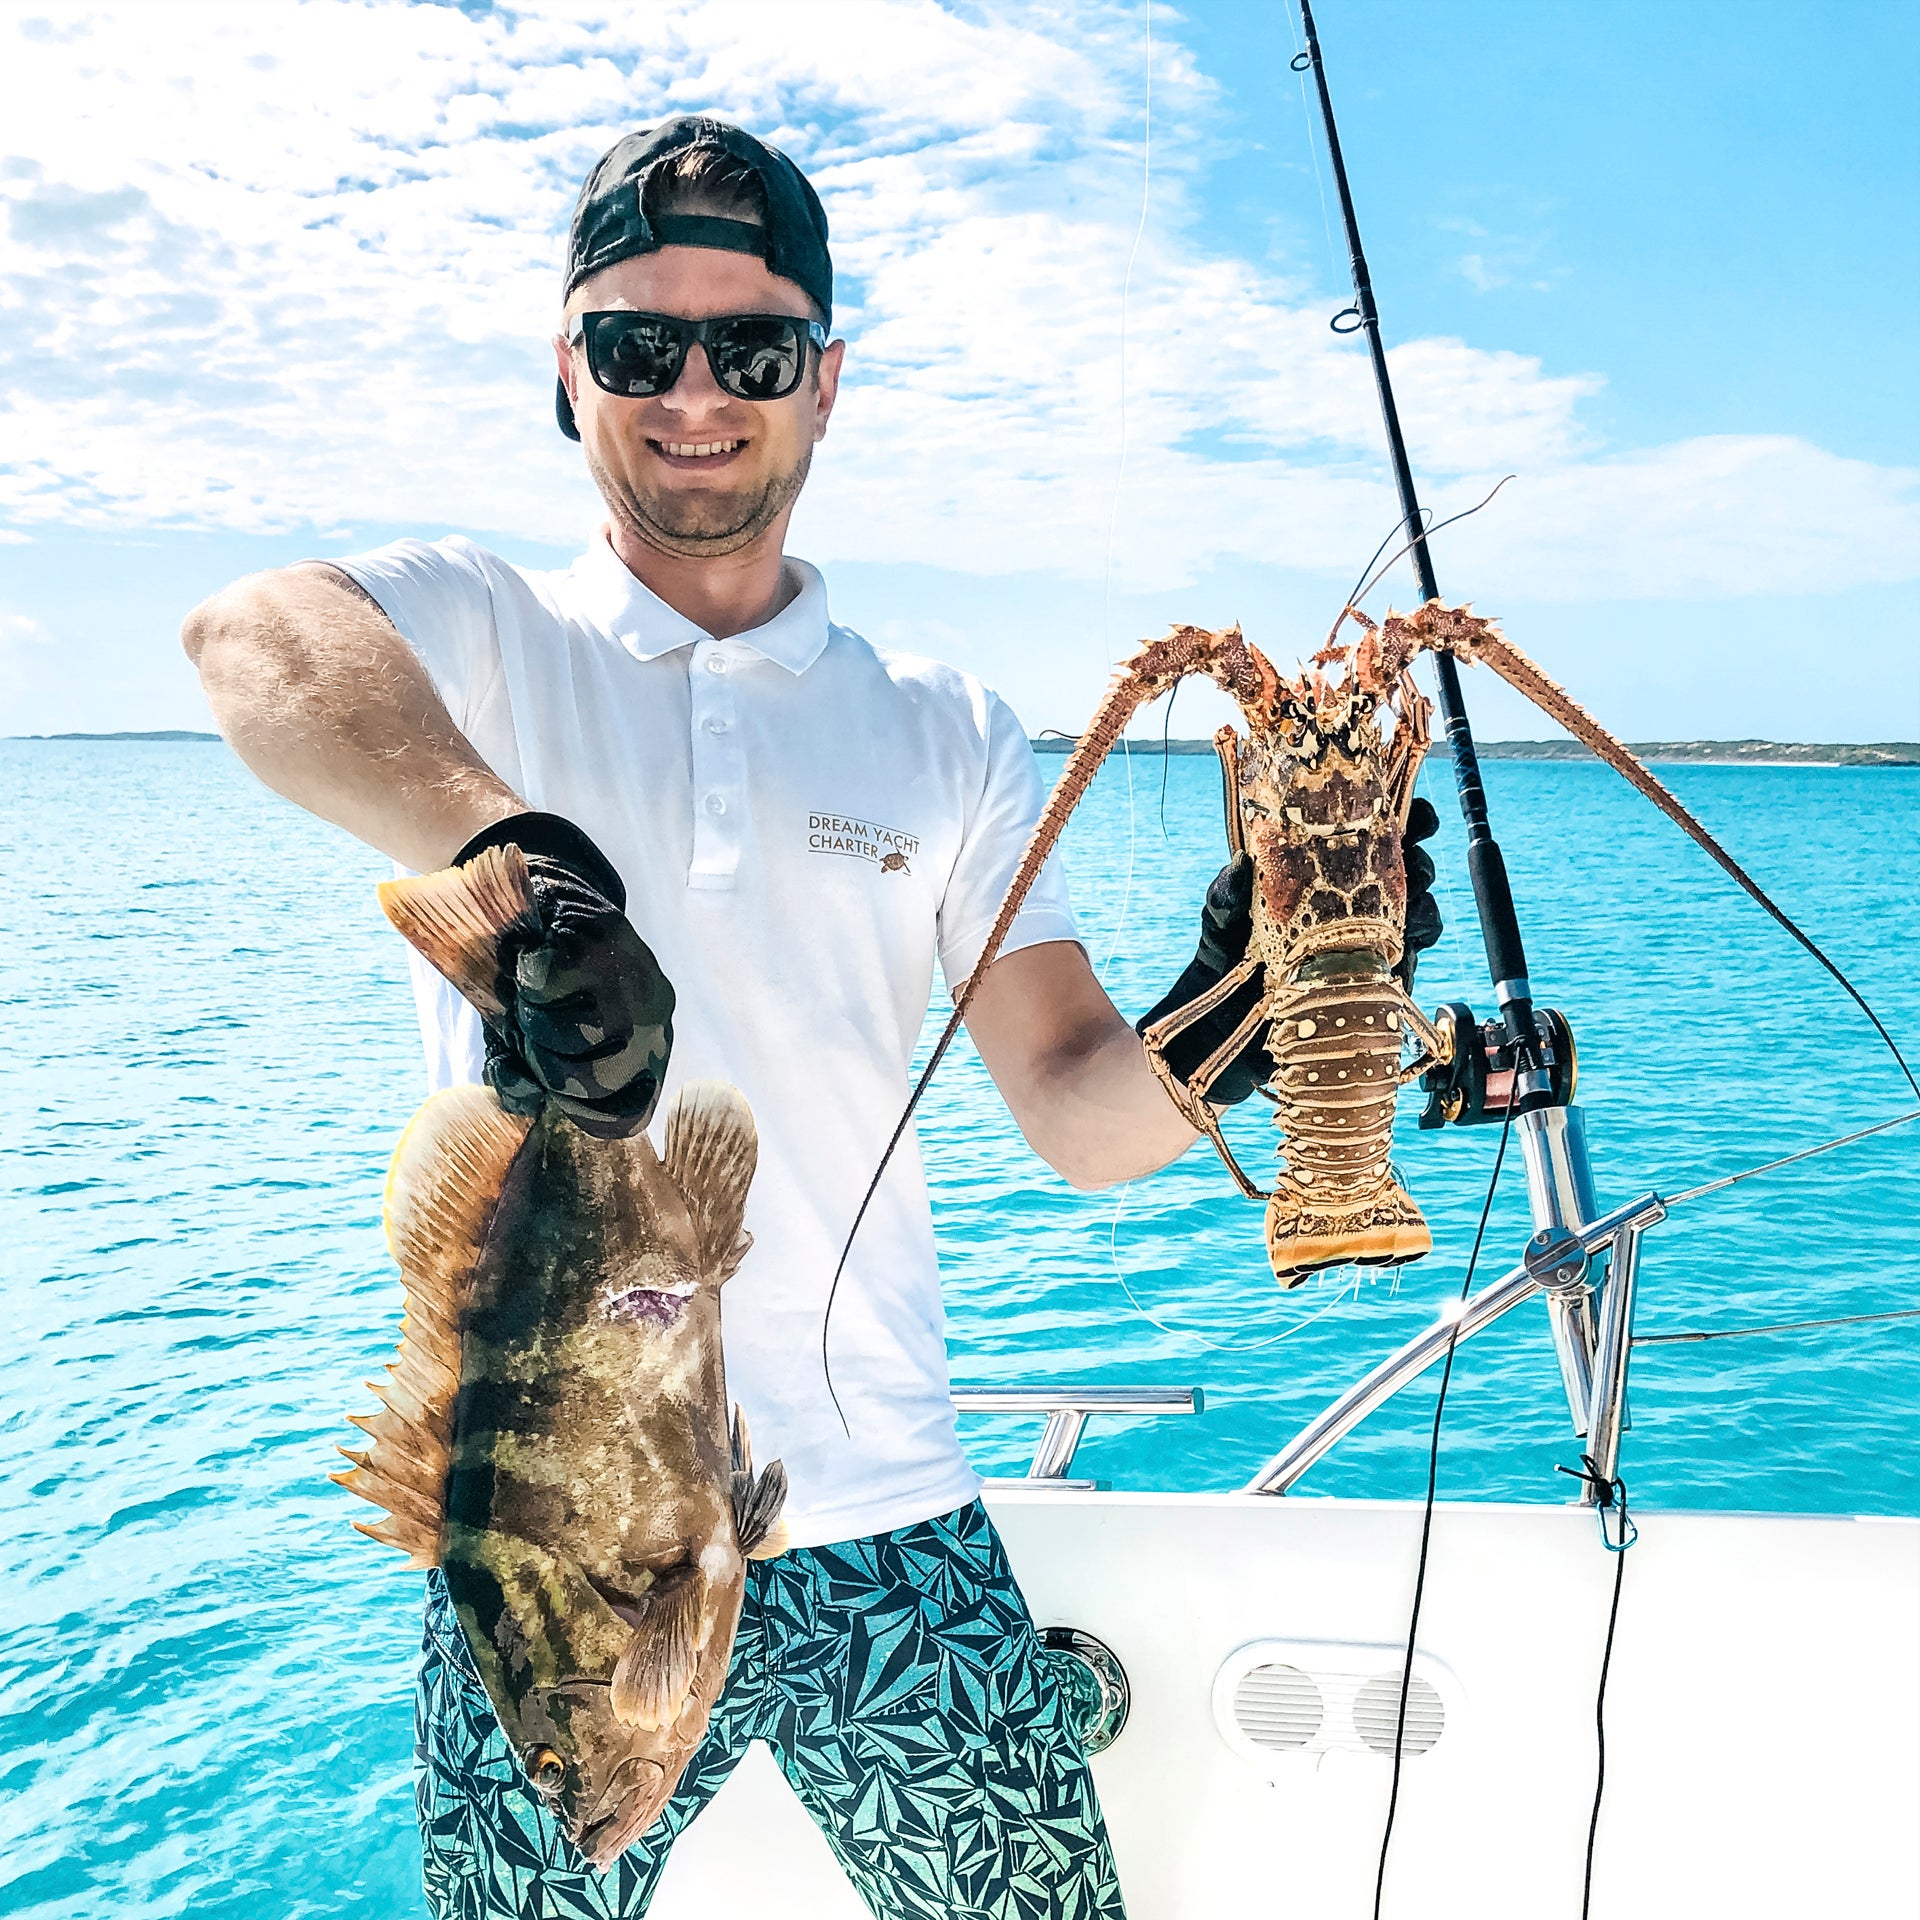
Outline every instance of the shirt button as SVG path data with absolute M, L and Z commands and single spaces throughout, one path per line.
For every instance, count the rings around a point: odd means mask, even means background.
M 709 656 L 706 663 L 708 671 L 715 674 L 724 674 L 728 669 L 728 663 L 723 656 L 716 654 Z
M 728 729 L 726 720 L 718 718 L 711 718 L 706 721 L 706 730 L 712 735 L 723 735 Z
M 726 802 L 720 794 L 711 794 L 707 798 L 705 803 L 708 811 L 715 815 L 723 815 L 726 810 Z

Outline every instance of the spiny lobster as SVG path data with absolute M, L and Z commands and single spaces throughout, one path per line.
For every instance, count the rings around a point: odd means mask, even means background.
M 1381 623 L 1349 605 L 1308 669 L 1289 680 L 1234 627 L 1220 633 L 1180 625 L 1124 662 L 1043 809 L 974 972 L 958 993 L 949 1039 L 1073 810 L 1136 711 L 1192 674 L 1205 674 L 1238 702 L 1249 732 L 1223 727 L 1214 740 L 1226 781 L 1228 842 L 1254 861 L 1253 929 L 1244 960 L 1204 995 L 1145 1029 L 1147 1059 L 1183 1115 L 1210 1139 L 1244 1194 L 1266 1201 L 1266 1242 L 1276 1279 L 1289 1288 L 1329 1265 L 1406 1263 L 1431 1250 L 1426 1222 L 1390 1166 L 1390 1134 L 1397 1089 L 1449 1054 L 1450 1040 L 1414 1006 L 1393 971 L 1402 957 L 1406 899 L 1402 834 L 1428 741 L 1430 706 L 1409 673 L 1419 653 L 1439 649 L 1492 668 L 1642 791 L 1847 984 L 1673 795 L 1617 740 L 1484 618 L 1434 599 L 1409 616 L 1390 611 Z M 1279 1178 L 1265 1193 L 1237 1165 L 1206 1092 L 1265 1022 L 1274 1070 L 1265 1088 L 1281 1135 Z M 1264 968 L 1262 997 L 1237 1028 L 1184 1082 L 1165 1063 L 1165 1044 L 1225 1001 Z M 1338 644 L 1347 620 L 1362 628 L 1356 643 Z

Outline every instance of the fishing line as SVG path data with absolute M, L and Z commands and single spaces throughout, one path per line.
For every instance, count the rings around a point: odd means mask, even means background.
M 1581 1920 L 1589 1920 L 1594 1859 L 1606 1777 L 1605 1703 L 1618 1620 L 1626 1554 L 1638 1539 L 1638 1530 L 1629 1513 L 1626 1481 L 1617 1474 L 1611 1479 L 1602 1474 L 1592 1455 L 1582 1455 L 1581 1469 L 1555 1465 L 1557 1471 L 1582 1480 L 1594 1490 L 1596 1514 L 1603 1546 L 1615 1557 L 1615 1575 L 1595 1701 L 1596 1774 L 1584 1863 Z M 1617 1512 L 1617 1538 L 1608 1534 L 1607 1513 Z
M 833 1383 L 829 1347 L 832 1314 L 851 1250 L 880 1184 L 929 1084 L 959 1031 L 964 1013 L 982 971 L 977 965 L 956 993 L 954 1010 L 908 1098 L 858 1206 L 836 1265 L 823 1309 L 820 1344 L 823 1374 L 833 1408 L 849 1438 L 851 1429 Z M 1119 462 L 1109 516 L 1102 637 L 1109 670 L 1114 666 L 1111 648 L 1111 601 L 1115 532 L 1127 457 L 1127 333 L 1131 282 L 1135 261 L 1148 216 L 1151 184 L 1152 0 L 1143 0 L 1146 52 L 1146 77 L 1141 210 L 1123 278 L 1120 350 L 1120 439 Z M 1120 913 L 1105 964 L 1110 965 L 1124 927 L 1133 878 L 1135 837 L 1130 753 L 1126 755 L 1128 791 L 1128 863 Z
M 1502 1124 L 1497 1152 L 1467 1266 L 1456 1302 L 1434 1409 L 1429 1451 L 1427 1482 L 1414 1587 L 1396 1721 L 1390 1798 L 1379 1853 L 1373 1910 L 1374 1920 L 1380 1920 L 1389 1850 L 1397 1813 L 1404 1756 L 1404 1736 L 1418 1628 L 1424 1596 L 1437 1487 L 1437 1474 L 1442 1423 L 1458 1343 L 1460 1322 L 1478 1262 L 1502 1170 L 1514 1114 L 1510 1105 Z
M 1212 1353 L 1237 1354 L 1261 1351 L 1317 1322 L 1346 1301 L 1350 1293 L 1357 1303 L 1361 1278 L 1360 1268 L 1354 1266 L 1322 1307 L 1267 1339 L 1230 1345 L 1214 1342 L 1193 1331 L 1169 1325 L 1154 1315 L 1135 1295 L 1118 1260 L 1117 1234 L 1125 1202 L 1134 1182 L 1128 1181 L 1122 1188 L 1110 1227 L 1110 1259 L 1117 1284 L 1138 1316 L 1171 1337 L 1188 1340 Z
M 1128 452 L 1128 334 L 1131 282 L 1149 213 L 1151 181 L 1151 122 L 1153 47 L 1151 32 L 1152 0 L 1143 0 L 1146 64 L 1141 208 L 1124 271 L 1120 319 L 1119 394 L 1120 447 L 1109 515 L 1104 570 L 1102 638 L 1108 671 L 1114 670 L 1111 606 L 1118 512 L 1124 487 Z M 1130 743 L 1123 733 L 1120 744 L 1127 785 L 1128 856 L 1119 912 L 1104 961 L 1098 971 L 1105 974 L 1117 953 L 1125 927 L 1135 869 L 1136 829 Z
M 1312 116 L 1306 90 L 1306 67 L 1290 8 L 1288 14 L 1290 35 L 1295 52 L 1289 68 L 1298 75 L 1303 111 L 1303 131 L 1319 198 L 1328 250 L 1329 264 L 1336 282 L 1339 277 L 1338 260 L 1331 233 L 1330 219 L 1312 131 Z

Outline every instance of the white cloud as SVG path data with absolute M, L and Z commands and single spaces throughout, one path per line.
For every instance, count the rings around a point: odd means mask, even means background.
M 190 5 L 137 0 L 36 22 L 14 11 L 0 23 L 0 432 L 0 514 L 21 530 L 48 523 L 274 529 L 393 523 L 575 539 L 596 510 L 575 450 L 552 430 L 546 333 L 556 302 L 560 235 L 579 175 L 616 134 L 674 107 L 713 106 L 763 130 L 807 165 L 830 209 L 853 359 L 841 417 L 815 472 L 796 544 L 819 559 L 917 560 L 986 573 L 1041 569 L 1095 580 L 1104 572 L 1119 440 L 1120 287 L 1139 204 L 1139 13 L 1103 1 L 956 12 L 924 0 L 847 0 L 808 10 L 741 0 L 662 0 L 597 7 L 555 0 L 489 9 L 329 0 Z M 1920 541 L 1914 478 L 1781 437 L 1700 440 L 1629 452 L 1600 446 L 1579 417 L 1600 379 L 1456 340 L 1426 339 L 1394 355 L 1416 461 L 1442 504 L 1465 504 L 1508 469 L 1522 482 L 1449 539 L 1533 597 L 1737 593 L 1911 578 Z M 1156 35 L 1156 180 L 1128 321 L 1127 479 L 1113 543 L 1124 585 L 1155 589 L 1229 559 L 1313 568 L 1366 551 L 1393 517 L 1364 355 L 1325 330 L 1325 294 L 1198 244 L 1186 199 L 1209 87 L 1163 21 Z

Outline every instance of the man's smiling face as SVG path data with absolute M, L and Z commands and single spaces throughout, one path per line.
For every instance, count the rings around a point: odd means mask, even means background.
M 570 346 L 562 333 L 554 344 L 590 470 L 617 524 L 653 548 L 687 559 L 739 553 L 773 528 L 778 539 L 806 477 L 813 445 L 823 437 L 837 390 L 843 342 L 809 354 L 810 370 L 791 395 L 771 402 L 741 401 L 717 384 L 702 347 L 690 347 L 679 379 L 669 393 L 638 399 L 608 394 L 591 379 L 583 347 Z M 630 309 L 692 319 L 751 313 L 814 317 L 808 295 L 753 256 L 702 247 L 671 246 L 611 265 L 582 284 L 567 302 L 566 320 L 580 312 Z

